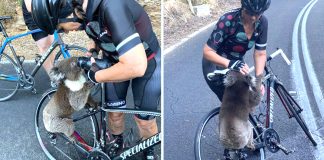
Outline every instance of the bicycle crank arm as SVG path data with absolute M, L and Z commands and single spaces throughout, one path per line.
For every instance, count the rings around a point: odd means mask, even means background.
M 274 145 L 275 145 L 280 149 L 287 155 L 294 152 L 293 150 L 289 150 L 282 145 L 276 141 L 273 141 Z

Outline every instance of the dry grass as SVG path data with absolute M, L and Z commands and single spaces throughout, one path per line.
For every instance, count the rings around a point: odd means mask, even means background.
M 16 7 L 19 3 L 19 1 L 11 0 L 0 0 L 0 14 L 1 16 L 6 15 L 14 16 L 16 13 Z
M 168 0 L 164 2 L 164 38 L 164 47 L 165 49 L 176 43 L 188 35 L 198 30 L 208 24 L 214 21 L 217 21 L 220 16 L 225 12 L 231 9 L 236 8 L 240 6 L 240 0 L 193 0 L 193 3 L 204 3 L 210 5 L 211 15 L 204 17 L 199 17 L 192 15 L 186 0 Z

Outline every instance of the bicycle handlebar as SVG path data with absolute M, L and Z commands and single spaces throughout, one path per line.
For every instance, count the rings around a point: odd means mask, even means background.
M 288 66 L 289 64 L 290 66 L 291 62 L 283 51 L 282 49 L 278 48 L 277 51 L 276 51 L 269 56 L 267 58 L 267 62 L 271 61 L 273 58 L 279 55 L 284 59 Z M 228 70 L 229 71 L 231 70 L 227 68 L 227 69 L 220 70 L 216 70 L 212 72 L 207 74 L 207 79 L 210 80 L 215 76 L 218 75 L 223 75 L 227 74 Z M 249 73 L 250 73 L 255 70 L 255 67 L 253 66 L 249 69 Z
M 283 51 L 282 49 L 278 48 L 277 51 L 276 51 L 269 56 L 267 58 L 267 62 L 271 61 L 273 58 L 279 55 L 281 55 L 281 56 L 285 61 L 287 64 L 287 65 L 291 65 L 291 62 Z M 253 65 L 249 70 L 250 73 L 255 70 L 255 68 Z

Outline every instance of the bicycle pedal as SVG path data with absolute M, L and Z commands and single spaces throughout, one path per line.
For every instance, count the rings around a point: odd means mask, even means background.
M 289 150 L 279 143 L 275 142 L 275 145 L 287 155 L 294 152 L 293 150 Z

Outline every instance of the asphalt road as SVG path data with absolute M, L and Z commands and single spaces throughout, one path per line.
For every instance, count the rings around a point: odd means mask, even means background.
M 164 137 L 165 141 L 164 154 L 165 159 L 190 160 L 194 160 L 194 137 L 198 123 L 205 114 L 212 109 L 220 105 L 216 97 L 208 87 L 203 77 L 201 64 L 202 54 L 202 47 L 206 42 L 211 32 L 213 27 L 210 27 L 187 41 L 176 48 L 164 57 L 164 127 L 165 132 Z M 294 24 L 298 14 L 301 10 L 309 1 L 305 0 L 286 0 L 288 1 L 273 0 L 270 9 L 265 13 L 269 22 L 267 54 L 269 54 L 275 51 L 277 47 L 282 48 L 291 60 L 292 38 Z M 323 153 L 319 156 L 319 149 L 314 148 L 311 144 L 305 137 L 302 131 L 294 119 L 289 120 L 286 113 L 281 105 L 276 100 L 275 105 L 274 129 L 276 129 L 280 136 L 282 144 L 287 148 L 295 151 L 294 153 L 287 156 L 280 152 L 274 154 L 266 152 L 267 159 L 293 160 L 303 160 L 324 159 Z M 322 53 L 323 47 L 323 13 L 324 1 L 319 1 L 311 11 L 307 25 L 307 36 L 312 58 L 317 76 L 322 87 L 324 81 L 323 70 L 322 72 L 324 58 Z M 283 82 L 288 90 L 295 90 L 290 67 L 286 65 L 282 59 L 278 58 L 271 63 L 272 69 Z M 312 92 L 308 90 L 308 96 L 312 105 L 316 105 Z M 251 60 L 251 52 L 246 55 L 246 61 L 250 66 L 254 63 Z M 316 118 L 319 123 L 323 122 L 322 118 L 319 114 L 315 114 Z M 307 90 L 310 87 L 306 77 L 304 77 Z M 318 138 L 324 139 L 320 134 Z M 316 131 L 321 131 L 318 127 Z

